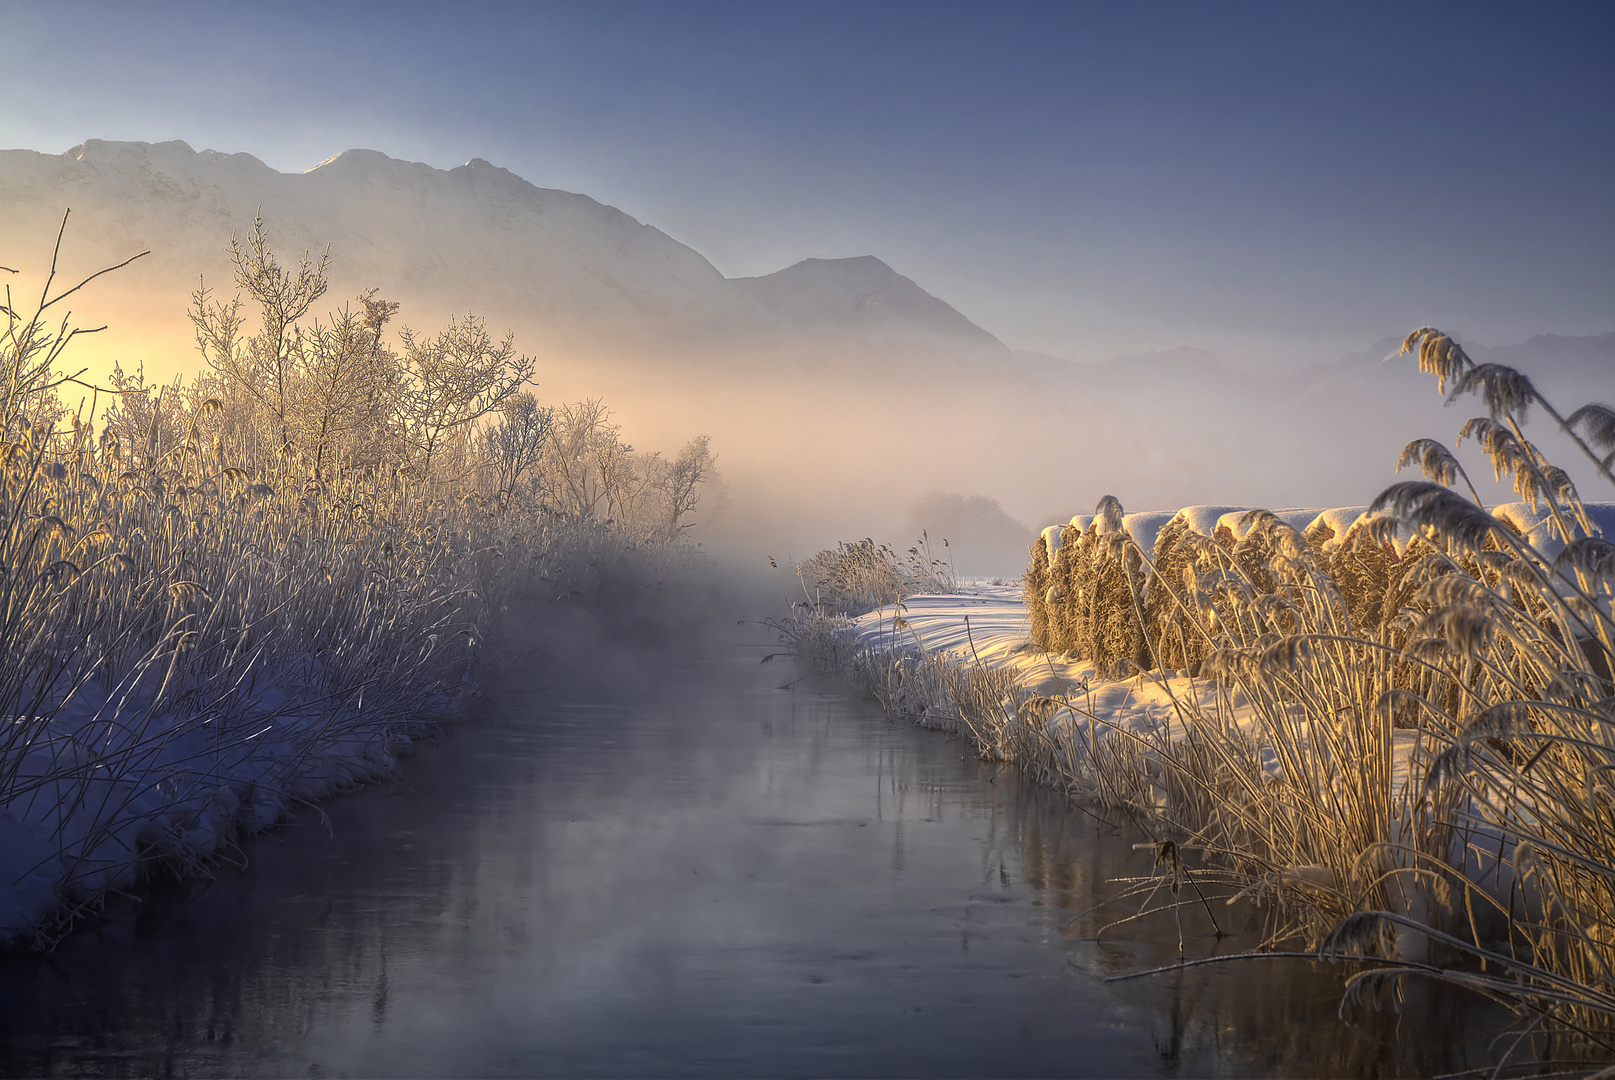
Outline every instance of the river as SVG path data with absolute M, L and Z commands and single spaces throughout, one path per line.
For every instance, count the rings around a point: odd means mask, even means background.
M 649 624 L 599 640 L 584 630 L 557 634 L 465 722 L 406 759 L 398 779 L 335 799 L 252 841 L 209 881 L 157 884 L 50 953 L 0 956 L 0 1068 L 8 1075 L 540 1076 L 1425 1075 L 1476 1064 L 1485 1046 L 1471 1001 L 1422 991 L 1402 1016 L 1359 1007 L 1336 1019 L 1342 970 L 1296 961 L 1227 964 L 1118 984 L 1104 978 L 1178 960 L 1178 930 L 1169 914 L 1097 931 L 1137 906 L 1102 905 L 1120 877 L 1150 873 L 1136 833 L 1101 821 L 951 738 L 888 719 L 832 682 L 799 676 L 788 664 L 759 664 L 759 629 L 721 622 L 701 637 Z M 1242 951 L 1257 941 L 1248 929 L 1220 941 L 1192 909 L 1183 927 L 1189 956 Z

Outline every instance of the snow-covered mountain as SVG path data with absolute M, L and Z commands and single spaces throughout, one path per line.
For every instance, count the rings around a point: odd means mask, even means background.
M 304 173 L 282 174 L 250 155 L 197 151 L 181 141 L 153 144 L 91 140 L 59 156 L 24 150 L 0 150 L 0 249 L 10 264 L 44 258 L 64 206 L 74 208 L 67 249 L 109 259 L 151 248 L 152 258 L 129 276 L 136 288 L 185 296 L 201 274 L 213 286 L 231 287 L 227 243 L 262 213 L 274 249 L 284 258 L 330 249 L 333 299 L 373 286 L 405 303 L 405 316 L 473 310 L 543 335 L 550 348 L 713 344 L 785 333 L 856 330 L 886 336 L 919 334 L 1002 351 L 997 339 L 877 259 L 809 260 L 767 277 L 729 280 L 693 249 L 618 210 L 580 194 L 542 188 L 480 158 L 446 171 L 367 150 L 349 150 Z
M 47 262 L 64 206 L 74 210 L 63 248 L 63 279 L 75 278 L 149 248 L 152 256 L 73 297 L 86 325 L 111 324 L 111 332 L 74 342 L 73 358 L 97 371 L 148 360 L 148 372 L 166 380 L 199 364 L 185 309 L 199 277 L 225 297 L 235 292 L 227 244 L 261 214 L 282 261 L 330 249 L 330 286 L 321 314 L 370 286 L 403 303 L 402 322 L 429 333 L 450 316 L 473 310 L 539 360 L 539 395 L 552 403 L 602 395 L 647 448 L 676 447 L 693 432 L 709 432 L 760 543 L 801 552 L 846 536 L 899 535 L 902 509 L 922 491 L 991 496 L 1015 519 L 1046 523 L 1091 509 L 1101 494 L 1117 494 L 1129 509 L 1170 508 L 1200 502 L 1282 505 L 1354 505 L 1391 483 L 1400 447 L 1418 435 L 1450 440 L 1478 402 L 1444 407 L 1432 380 L 1388 338 L 1339 361 L 1258 376 L 1203 350 L 1180 348 L 1092 364 L 1014 350 L 878 258 L 808 259 L 764 277 L 727 279 L 698 251 L 586 195 L 540 188 L 480 158 L 446 171 L 364 150 L 348 151 L 303 174 L 282 174 L 249 155 L 193 151 L 188 145 L 90 141 L 62 155 L 0 150 L 0 264 L 38 272 Z M 1577 339 L 1542 335 L 1517 345 L 1469 348 L 1475 358 L 1519 365 L 1567 412 L 1591 399 L 1615 403 L 1615 333 Z M 1597 480 L 1538 418 L 1529 432 L 1592 490 Z

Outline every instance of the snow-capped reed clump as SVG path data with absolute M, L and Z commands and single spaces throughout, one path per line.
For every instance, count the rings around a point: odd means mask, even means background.
M 1523 502 L 1483 510 L 1454 454 L 1430 439 L 1409 444 L 1400 464 L 1419 466 L 1428 479 L 1396 484 L 1368 508 L 1216 516 L 1197 507 L 1178 512 L 1150 546 L 1105 541 L 1097 527 L 1063 541 L 1053 562 L 1035 545 L 1026 580 L 1037 644 L 1085 656 L 1111 675 L 1131 669 L 1192 672 L 1226 690 L 1215 710 L 1186 697 L 1181 737 L 1148 748 L 1167 798 L 1125 799 L 1234 872 L 1228 882 L 1274 900 L 1281 932 L 1298 934 L 1332 956 L 1364 951 L 1407 962 L 1354 976 L 1353 991 L 1428 973 L 1504 998 L 1575 1053 L 1608 1053 L 1615 1044 L 1615 639 L 1615 505 L 1584 502 L 1565 474 L 1524 437 L 1521 422 L 1532 404 L 1546 412 L 1609 480 L 1615 421 L 1607 405 L 1589 405 L 1563 418 L 1518 371 L 1471 363 L 1452 339 L 1425 327 L 1406 343 L 1458 395 L 1480 394 L 1489 413 L 1463 426 Z M 1236 697 L 1257 721 L 1240 723 L 1231 705 Z
M 1194 876 L 1208 898 L 1257 898 L 1271 917 L 1269 942 L 1299 940 L 1324 957 L 1373 956 L 1347 983 L 1355 997 L 1419 976 L 1445 979 L 1514 1005 L 1543 1057 L 1591 1060 L 1615 1053 L 1615 503 L 1589 503 L 1523 433 L 1523 412 L 1536 405 L 1613 481 L 1615 409 L 1593 404 L 1561 416 L 1518 371 L 1471 363 L 1451 338 L 1425 327 L 1405 343 L 1456 395 L 1480 394 L 1488 413 L 1463 427 L 1522 501 L 1488 510 L 1479 504 L 1455 454 L 1429 439 L 1410 444 L 1401 461 L 1426 476 L 1390 487 L 1370 507 L 1272 510 L 1210 506 L 1133 516 L 1107 496 L 1093 515 L 1044 532 L 1034 544 L 1023 589 L 1037 661 L 1024 664 L 1011 647 L 982 660 L 973 640 L 947 657 L 922 641 L 865 650 L 850 667 L 889 708 L 972 736 L 984 755 L 1008 760 L 1080 797 L 1119 806 L 1177 853 L 1199 851 L 1208 865 Z
M 323 291 L 323 266 L 279 267 L 257 230 L 238 258 L 238 283 L 262 316 L 262 328 L 248 334 L 243 301 L 220 306 L 199 292 L 193 316 L 211 372 L 186 385 L 151 388 L 118 372 L 116 403 L 94 420 L 101 393 L 64 375 L 59 361 L 74 332 L 59 320 L 51 282 L 31 312 L 6 297 L 0 339 L 0 943 L 50 943 L 108 895 L 161 868 L 191 873 L 230 853 L 240 832 L 270 826 L 289 809 L 388 772 L 410 735 L 455 713 L 489 641 L 547 604 L 596 591 L 643 564 L 656 571 L 685 557 L 677 544 L 711 459 L 703 441 L 673 463 L 628 455 L 596 404 L 540 411 L 520 390 L 532 367 L 470 319 L 431 339 L 405 334 L 402 354 L 388 347 L 381 330 L 397 308 L 367 295 L 326 322 L 299 323 Z M 61 397 L 82 386 L 86 402 L 69 411 Z

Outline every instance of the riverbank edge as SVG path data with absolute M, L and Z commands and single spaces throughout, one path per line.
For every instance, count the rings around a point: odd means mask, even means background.
M 547 626 L 601 626 L 589 639 L 594 651 L 602 651 L 608 636 L 641 634 L 646 620 L 666 622 L 670 595 L 710 591 L 712 566 L 693 549 L 675 547 L 639 552 L 623 544 L 610 576 L 598 575 L 596 562 L 578 566 L 556 595 L 531 589 L 505 596 L 497 613 L 487 609 L 452 682 L 420 687 L 412 708 L 368 719 L 330 708 L 286 670 L 263 685 L 276 704 L 262 711 L 257 735 L 234 746 L 228 760 L 206 777 L 186 776 L 192 788 L 183 800 L 173 798 L 174 777 L 142 775 L 105 781 L 117 817 L 89 872 L 69 877 L 53 839 L 0 803 L 0 867 L 24 867 L 15 880 L 0 880 L 0 952 L 49 952 L 59 941 L 101 920 L 110 899 L 135 901 L 152 880 L 204 878 L 221 864 L 242 863 L 244 839 L 273 831 L 296 813 L 373 784 L 394 780 L 412 749 L 478 717 L 492 692 L 513 672 L 532 665 L 537 654 L 564 651 Z M 53 760 L 71 752 L 77 776 L 96 764 L 70 736 L 49 747 Z M 194 722 L 164 715 L 172 731 L 162 742 L 177 746 L 198 736 Z M 83 702 L 78 710 L 99 713 L 121 703 Z
M 1214 779 L 1193 774 L 1197 756 L 1179 751 L 1207 735 L 1207 718 L 1217 717 L 1215 739 L 1241 747 L 1263 782 L 1282 781 L 1284 766 L 1261 730 L 1262 720 L 1236 690 L 1180 672 L 1141 672 L 1121 680 L 1103 678 L 1098 665 L 1038 648 L 1032 640 L 1031 615 L 1019 585 L 972 586 L 953 595 L 917 595 L 857 617 L 811 614 L 791 623 L 786 635 L 798 656 L 880 704 L 887 715 L 968 739 L 983 758 L 1015 764 L 1025 775 L 1078 803 L 1121 810 L 1163 837 L 1174 837 L 1178 851 L 1199 853 L 1207 874 L 1229 893 L 1250 898 L 1270 909 L 1267 947 L 1302 940 L 1313 946 L 1343 916 L 1365 908 L 1364 900 L 1428 926 L 1434 921 L 1429 898 L 1414 876 L 1391 876 L 1387 887 L 1358 896 L 1347 911 L 1340 910 L 1349 885 L 1335 867 L 1317 864 L 1276 866 L 1258 852 L 1197 844 L 1196 788 Z M 1431 753 L 1416 731 L 1395 731 L 1390 817 L 1392 829 L 1407 828 L 1419 796 L 1412 783 Z M 1406 927 L 1387 947 L 1397 959 L 1424 960 L 1430 951 L 1426 935 Z M 1505 897 L 1512 881 L 1497 862 L 1485 868 Z

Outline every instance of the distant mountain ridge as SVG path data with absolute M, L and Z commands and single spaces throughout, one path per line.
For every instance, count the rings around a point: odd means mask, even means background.
M 1467 340 L 1455 329 L 1454 337 L 1476 363 L 1495 363 L 1513 367 L 1530 377 L 1541 392 L 1567 411 L 1592 400 L 1615 404 L 1615 332 L 1583 336 L 1539 334 L 1523 342 L 1490 347 Z M 1402 338 L 1383 338 L 1366 349 L 1344 355 L 1332 363 L 1305 368 L 1295 376 L 1305 396 L 1339 394 L 1352 387 L 1384 392 L 1416 388 L 1419 395 L 1436 393 L 1432 377 L 1419 371 L 1416 356 L 1401 353 Z M 1452 408 L 1460 408 L 1460 401 L 1454 401 Z
M 0 264 L 42 270 L 64 206 L 73 206 L 61 281 L 151 248 L 153 256 L 75 296 L 88 325 L 110 324 L 112 332 L 75 343 L 74 355 L 87 365 L 152 363 L 148 373 L 165 381 L 200 364 L 184 309 L 200 275 L 220 299 L 235 293 L 227 241 L 246 232 L 260 208 L 281 261 L 331 248 L 330 290 L 317 309 L 323 315 L 372 285 L 404 305 L 399 320 L 426 333 L 470 309 L 539 361 L 539 396 L 550 403 L 602 395 L 648 446 L 675 447 L 694 430 L 711 434 L 736 491 L 746 491 L 759 535 L 782 547 L 878 533 L 877 523 L 922 490 L 987 494 L 1017 520 L 1063 520 L 1109 492 L 1134 511 L 1211 501 L 1251 505 L 1356 505 L 1396 480 L 1395 463 L 1408 440 L 1426 435 L 1451 443 L 1463 421 L 1485 409 L 1472 399 L 1447 407 L 1413 357 L 1395 355 L 1399 335 L 1337 360 L 1270 374 L 1254 374 L 1201 349 L 1180 347 L 1092 364 L 1011 348 L 878 258 L 805 259 L 772 274 L 728 280 L 700 252 L 588 195 L 542 188 L 480 158 L 447 171 L 365 150 L 347 151 L 302 174 L 282 174 L 248 154 L 197 153 L 187 145 L 89 141 L 64 155 L 0 150 Z M 1518 365 L 1566 412 L 1592 399 L 1615 404 L 1615 333 L 1470 347 L 1473 357 Z M 1589 490 L 1601 490 L 1576 456 L 1534 410 L 1528 431 Z M 1476 459 L 1473 475 L 1489 502 L 1513 498 Z
M 851 334 L 911 359 L 968 357 L 974 369 L 1111 391 L 1132 383 L 1307 398 L 1345 385 L 1405 380 L 1407 363 L 1380 364 L 1401 342 L 1391 338 L 1334 362 L 1264 379 L 1242 374 L 1205 350 L 1183 347 L 1093 364 L 1006 348 L 996 337 L 874 256 L 805 259 L 769 275 L 727 279 L 703 255 L 654 227 L 583 194 L 541 187 L 479 157 L 448 171 L 364 149 L 347 150 L 302 173 L 281 173 L 250 154 L 197 151 L 181 140 L 155 144 L 91 139 L 63 154 L 0 149 L 0 248 L 11 264 L 42 257 L 65 205 L 75 209 L 66 250 L 89 246 L 106 259 L 150 247 L 154 255 L 116 287 L 185 298 L 201 276 L 219 292 L 234 291 L 226 245 L 262 212 L 274 247 L 285 262 L 307 251 L 332 251 L 332 303 L 370 286 L 405 302 L 405 319 L 427 320 L 467 309 L 523 323 L 523 341 L 551 349 L 759 343 Z M 1542 335 L 1513 345 L 1469 348 L 1474 358 L 1518 365 L 1550 386 L 1615 383 L 1615 332 L 1585 337 Z M 181 318 L 181 298 L 169 315 Z
M 191 285 L 200 271 L 216 286 L 230 286 L 227 238 L 243 234 L 260 211 L 282 260 L 330 247 L 335 294 L 371 286 L 430 309 L 522 312 L 544 322 L 559 346 L 639 339 L 692 341 L 853 330 L 887 336 L 917 335 L 1006 352 L 995 337 L 873 256 L 806 260 L 766 277 L 727 279 L 702 255 L 664 233 L 586 195 L 539 187 L 479 157 L 447 171 L 368 150 L 348 150 L 303 173 L 280 173 L 251 155 L 196 151 L 181 140 L 155 144 L 90 140 L 60 156 L 24 150 L 0 150 L 0 241 L 10 258 L 25 241 L 37 246 L 67 205 L 75 208 L 70 240 L 89 239 L 109 254 L 150 247 L 155 254 L 141 273 L 163 285 Z

